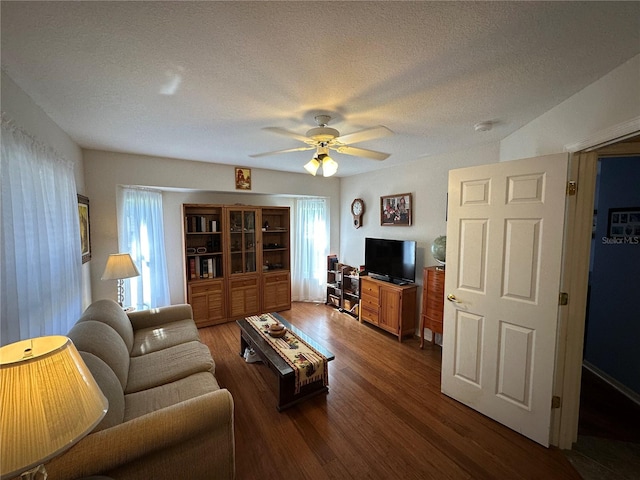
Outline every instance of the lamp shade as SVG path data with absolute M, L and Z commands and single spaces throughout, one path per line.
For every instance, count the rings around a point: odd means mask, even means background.
M 111 254 L 108 259 L 101 280 L 117 280 L 139 276 L 139 272 L 129 253 L 120 253 L 118 254 Z
M 314 176 L 315 176 L 320 165 L 319 161 L 314 156 L 306 165 L 305 163 L 304 169 L 309 173 Z
M 329 156 L 325 155 L 322 160 L 322 164 L 323 174 L 324 177 L 329 177 L 333 175 L 337 172 L 338 168 L 338 163 Z
M 106 414 L 108 403 L 71 340 L 63 336 L 47 336 L 17 342 L 0 348 L 0 461 L 2 479 L 11 478 L 56 456 L 72 446 L 79 440 L 92 431 Z

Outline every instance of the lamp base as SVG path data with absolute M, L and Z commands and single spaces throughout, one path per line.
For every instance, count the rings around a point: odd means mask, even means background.
M 123 308 L 124 296 L 124 280 L 122 279 L 118 279 L 117 282 L 117 301 L 119 305 Z

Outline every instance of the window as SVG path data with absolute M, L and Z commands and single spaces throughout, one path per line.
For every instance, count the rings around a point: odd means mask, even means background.
M 129 253 L 140 272 L 140 276 L 125 280 L 124 305 L 134 307 L 139 310 L 158 307 L 170 304 L 170 300 L 164 242 L 164 235 L 162 201 L 162 193 L 152 190 L 126 187 L 119 190 L 121 213 L 119 217 L 119 247 L 120 253 Z
M 326 198 L 302 198 L 295 199 L 294 208 L 293 248 L 292 269 L 292 301 L 324 301 L 326 294 L 326 258 L 328 254 L 329 238 L 328 208 Z
M 82 313 L 81 286 L 81 268 L 82 264 L 76 188 L 72 163 L 60 158 L 48 147 L 40 143 L 2 115 L 1 186 L 1 232 L 2 246 L 0 254 L 1 276 L 1 299 L 0 335 L 2 344 L 45 335 L 65 335 Z

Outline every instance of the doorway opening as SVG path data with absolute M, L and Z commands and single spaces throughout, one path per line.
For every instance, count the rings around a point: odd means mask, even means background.
M 585 478 L 603 478 L 609 475 L 619 475 L 611 478 L 629 478 L 640 474 L 640 429 L 640 363 L 636 351 L 640 336 L 640 327 L 637 314 L 630 313 L 628 307 L 640 288 L 640 226 L 636 235 L 635 226 L 628 221 L 640 221 L 640 214 L 633 213 L 637 206 L 640 211 L 640 150 L 638 143 L 640 135 L 598 150 L 598 170 L 594 202 L 594 217 L 589 266 L 589 283 L 585 324 L 584 347 L 577 440 L 568 456 L 572 462 Z

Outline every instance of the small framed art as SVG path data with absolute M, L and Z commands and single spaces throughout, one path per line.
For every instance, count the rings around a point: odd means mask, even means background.
M 632 237 L 640 237 L 640 207 L 633 207 L 629 208 L 615 208 L 609 209 L 608 236 L 611 238 L 618 238 L 622 239 Z
M 246 168 L 242 168 L 236 167 L 235 170 L 235 188 L 238 190 L 251 190 L 251 169 Z
M 83 264 L 91 260 L 90 222 L 89 201 L 87 197 L 77 194 L 78 206 L 78 210 L 80 231 L 81 251 Z
M 402 194 L 398 194 L 380 197 L 380 210 L 381 226 L 412 226 L 412 193 L 404 193 Z

